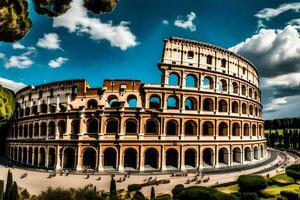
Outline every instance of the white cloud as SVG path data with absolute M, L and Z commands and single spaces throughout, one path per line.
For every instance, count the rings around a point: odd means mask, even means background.
M 283 98 L 278 98 L 272 99 L 270 103 L 268 103 L 265 107 L 265 111 L 271 112 L 269 111 L 275 111 L 279 109 L 280 107 L 281 106 L 288 103 L 287 98 L 288 97 L 281 97 Z
M 0 52 L 0 59 L 5 59 L 5 54 Z
M 34 63 L 28 56 L 22 55 L 20 56 L 11 56 L 7 61 L 5 65 L 6 68 L 15 68 L 24 69 L 30 67 Z
M 16 92 L 17 91 L 27 86 L 26 85 L 26 84 L 20 82 L 16 82 L 11 80 L 0 77 L 0 85 L 1 85 L 6 88 L 10 89 Z
M 162 24 L 165 25 L 169 25 L 169 21 L 167 20 L 162 20 Z
M 136 36 L 133 34 L 128 26 L 130 22 L 121 21 L 119 25 L 113 25 L 111 21 L 106 23 L 102 22 L 100 19 L 96 18 L 89 17 L 87 10 L 83 6 L 81 0 L 74 0 L 70 9 L 65 14 L 58 17 L 54 18 L 53 27 L 65 27 L 70 31 L 68 32 L 85 33 L 90 36 L 91 39 L 98 41 L 105 40 L 109 41 L 112 46 L 118 47 L 122 50 L 126 50 L 127 48 L 136 46 L 138 43 L 136 40 Z
M 49 61 L 48 65 L 52 68 L 58 68 L 62 66 L 62 64 L 66 63 L 69 59 L 67 58 L 59 57 L 59 58 L 52 60 Z
M 290 10 L 292 10 L 298 12 L 299 12 L 300 8 L 300 3 L 298 2 L 294 3 L 288 3 L 282 4 L 278 7 L 276 8 L 266 8 L 262 10 L 259 11 L 255 16 L 260 19 L 263 19 L 268 20 L 281 14 Z
M 60 46 L 61 39 L 60 41 L 58 34 L 54 33 L 47 33 L 49 34 L 44 34 L 44 37 L 39 39 L 37 43 L 37 46 L 43 48 L 51 50 L 54 50 L 61 49 Z
M 235 52 L 244 56 L 254 62 L 261 72 L 263 76 L 268 77 L 272 77 L 287 73 L 297 72 L 300 71 L 300 36 L 296 28 L 288 24 L 284 29 L 261 29 L 258 33 L 254 35 L 242 42 L 230 48 L 231 51 Z
M 280 75 L 275 77 L 267 78 L 263 78 L 262 80 L 263 86 L 261 87 L 283 86 L 287 86 L 291 87 L 298 86 L 300 85 L 300 72 L 295 72 L 297 73 L 291 73 Z
M 20 43 L 18 42 L 16 42 L 12 44 L 12 48 L 15 49 L 25 49 L 26 47 Z
M 188 29 L 193 32 L 196 31 L 196 27 L 194 23 L 193 22 L 195 18 L 196 20 L 196 14 L 193 12 L 189 13 L 191 14 L 187 14 L 186 20 L 183 20 L 181 16 L 179 16 L 178 15 L 177 20 L 174 21 L 174 25 L 181 28 L 186 29 Z

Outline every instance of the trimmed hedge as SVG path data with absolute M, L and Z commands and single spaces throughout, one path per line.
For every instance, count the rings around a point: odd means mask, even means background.
M 154 200 L 172 200 L 172 198 L 170 194 L 165 194 L 157 196 Z
M 294 179 L 295 182 L 297 182 L 297 180 L 300 180 L 300 164 L 294 164 L 286 168 L 286 172 L 287 176 L 288 176 Z
M 264 189 L 268 187 L 267 182 L 264 178 L 264 177 L 257 175 L 242 175 L 238 178 L 237 182 L 239 186 L 241 192 L 254 192 L 258 193 L 259 191 Z
M 132 185 L 128 185 L 128 191 L 130 192 L 134 191 L 138 191 L 143 187 L 139 184 L 130 184 Z
M 290 191 L 282 191 L 280 192 L 281 196 L 282 196 L 286 198 L 288 199 L 286 200 L 299 200 L 299 196 L 298 193 L 297 193 Z

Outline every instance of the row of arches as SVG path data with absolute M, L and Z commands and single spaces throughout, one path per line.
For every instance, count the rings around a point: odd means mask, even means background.
M 212 136 L 216 135 L 221 136 L 263 136 L 263 128 L 262 124 L 254 124 L 235 122 L 229 123 L 225 121 L 218 122 L 217 124 L 211 121 L 205 121 L 202 123 L 195 120 L 188 120 L 181 123 L 178 121 L 173 119 L 166 121 L 164 132 L 161 134 L 160 121 L 154 118 L 146 121 L 142 130 L 146 134 L 155 135 L 159 135 L 163 134 L 173 136 L 179 135 L 194 136 L 200 135 L 205 136 Z M 54 121 L 37 123 L 33 123 L 11 127 L 10 137 L 14 138 L 18 138 L 49 137 L 61 136 L 66 133 L 66 122 L 63 120 L 59 120 L 56 125 Z M 110 134 L 117 134 L 121 131 L 120 123 L 117 118 L 108 118 L 105 124 L 105 133 Z M 123 131 L 127 134 L 138 134 L 140 129 L 138 120 L 134 118 L 130 118 L 125 121 Z M 98 119 L 94 118 L 87 119 L 86 128 L 86 132 L 89 134 L 98 134 L 100 129 Z M 71 134 L 76 135 L 80 134 L 80 122 L 78 118 L 71 121 Z M 183 132 L 182 134 L 180 127 L 183 126 Z
M 238 82 L 234 81 L 230 82 L 230 85 L 226 79 L 220 79 L 215 85 L 215 81 L 214 77 L 207 75 L 208 76 L 204 76 L 203 81 L 202 79 L 201 87 L 205 89 L 216 89 L 223 92 L 228 92 L 228 91 L 234 94 L 239 94 L 253 99 L 258 101 L 260 100 L 259 95 L 259 94 L 256 90 L 249 86 L 248 87 L 244 84 L 239 84 Z M 185 81 L 184 83 L 185 87 L 193 88 L 197 88 L 199 84 L 198 76 L 195 74 L 188 74 L 184 77 Z M 179 86 L 182 84 L 180 80 L 180 74 L 177 72 L 172 71 L 168 75 L 168 85 L 175 86 Z
M 227 147 L 221 147 L 215 151 L 215 148 L 209 147 L 204 147 L 201 151 L 201 155 L 198 155 L 198 151 L 194 148 L 188 148 L 181 152 L 176 148 L 169 148 L 163 151 L 163 156 L 157 148 L 149 147 L 144 150 L 143 155 L 139 155 L 139 151 L 137 149 L 129 147 L 122 152 L 121 158 L 119 158 L 120 152 L 114 147 L 106 147 L 102 153 L 103 157 L 101 169 L 106 171 L 111 170 L 119 170 L 121 165 L 125 171 L 130 170 L 138 170 L 142 166 L 147 171 L 164 169 L 171 170 L 179 170 L 183 163 L 185 169 L 195 169 L 202 165 L 203 167 L 226 166 L 238 164 L 242 164 L 246 162 L 250 162 L 254 160 L 258 160 L 263 158 L 265 154 L 263 145 L 252 147 L 247 146 L 243 148 L 235 147 L 231 150 Z M 9 157 L 14 160 L 24 164 L 42 167 L 53 168 L 57 168 L 57 165 L 62 165 L 58 168 L 71 169 L 84 169 L 93 169 L 98 170 L 98 153 L 96 149 L 91 147 L 87 147 L 83 149 L 80 156 L 81 160 L 77 160 L 77 150 L 71 147 L 67 147 L 60 150 L 60 155 L 58 156 L 55 148 L 51 147 L 47 150 L 43 147 L 16 147 L 9 147 Z M 57 159 L 60 159 L 58 163 Z

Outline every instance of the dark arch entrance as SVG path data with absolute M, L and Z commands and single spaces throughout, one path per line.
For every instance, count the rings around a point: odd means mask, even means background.
M 45 157 L 46 155 L 45 150 L 46 149 L 42 148 L 40 150 L 40 155 L 39 156 L 40 160 L 39 161 L 39 166 L 44 167 L 45 167 Z
M 72 148 L 68 148 L 64 150 L 63 164 L 63 168 L 70 169 L 74 169 L 75 163 L 75 152 Z
M 147 149 L 145 153 L 145 168 L 151 168 L 158 169 L 158 153 L 156 149 L 152 148 L 148 149 Z
M 236 148 L 233 149 L 233 162 L 240 163 L 241 163 L 241 150 L 240 149 L 236 147 Z
M 185 164 L 186 168 L 195 168 L 196 166 L 196 153 L 194 149 L 189 149 L 185 151 Z
M 137 167 L 137 154 L 136 150 L 135 150 L 131 148 L 129 150 L 128 148 L 125 152 L 124 161 L 124 167 L 127 168 L 131 168 L 136 169 Z
M 55 166 L 55 156 L 56 158 L 55 153 L 55 149 L 54 148 L 50 148 L 49 150 L 48 157 L 48 167 L 50 168 L 54 168 Z
M 169 149 L 168 151 L 167 149 L 166 156 L 166 166 L 169 167 L 178 169 L 178 152 L 174 149 Z
M 117 155 L 116 151 L 112 148 L 107 148 L 106 150 L 105 148 L 104 155 L 104 168 L 109 169 L 116 169 L 116 165 Z
M 227 149 L 225 148 L 221 148 L 218 153 L 219 153 L 218 158 L 219 164 L 224 164 L 228 165 L 229 164 L 229 160 L 228 157 L 229 153 Z
M 203 160 L 204 164 L 211 166 L 213 166 L 214 163 L 213 150 L 209 148 L 208 148 L 204 150 L 203 153 Z
M 95 150 L 91 148 L 88 148 L 84 150 L 83 157 L 83 166 L 84 166 L 88 169 L 95 169 L 96 167 L 96 152 Z

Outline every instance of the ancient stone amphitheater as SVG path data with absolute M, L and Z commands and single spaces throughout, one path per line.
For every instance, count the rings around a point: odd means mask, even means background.
M 246 59 L 227 50 L 210 44 L 175 37 L 165 40 L 161 63 L 157 64 L 161 72 L 161 84 L 144 84 L 137 80 L 105 80 L 102 88 L 91 88 L 85 80 L 69 80 L 27 87 L 16 93 L 16 113 L 6 140 L 7 157 L 23 165 L 37 168 L 82 170 L 91 169 L 98 171 L 156 171 L 199 170 L 209 168 L 217 168 L 242 165 L 258 162 L 267 157 L 266 144 L 263 127 L 261 97 L 258 72 L 254 65 Z

